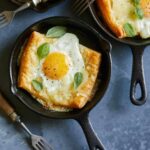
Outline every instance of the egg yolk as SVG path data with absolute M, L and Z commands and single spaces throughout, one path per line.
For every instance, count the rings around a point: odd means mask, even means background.
M 150 0 L 141 0 L 141 6 L 143 10 L 146 17 L 150 17 Z
M 69 69 L 68 59 L 66 58 L 65 54 L 57 52 L 53 52 L 52 54 L 51 52 L 45 60 L 43 64 L 43 68 L 42 68 L 44 73 L 49 79 L 58 80 L 65 76 L 67 73 Z

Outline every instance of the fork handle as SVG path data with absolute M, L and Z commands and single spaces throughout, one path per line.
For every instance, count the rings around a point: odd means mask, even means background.
M 10 117 L 10 119 L 14 122 L 17 120 L 18 116 L 12 107 L 7 101 L 4 96 L 4 94 L 3 96 L 0 92 L 0 109 L 3 110 L 4 113 L 9 117 Z
M 27 2 L 14 11 L 16 13 L 17 13 L 30 7 L 32 3 L 33 2 Z

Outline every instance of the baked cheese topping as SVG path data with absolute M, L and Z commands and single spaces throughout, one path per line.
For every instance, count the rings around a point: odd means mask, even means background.
M 112 16 L 114 16 L 114 19 L 117 24 L 123 26 L 127 23 L 131 25 L 133 28 L 135 37 L 137 35 L 139 35 L 143 38 L 147 38 L 150 37 L 150 1 L 148 0 L 140 0 L 139 5 L 135 7 L 134 0 L 111 0 L 111 4 Z M 135 13 L 136 11 L 140 16 L 142 18 L 138 18 Z

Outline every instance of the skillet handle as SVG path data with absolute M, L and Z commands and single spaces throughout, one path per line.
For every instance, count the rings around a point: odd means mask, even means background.
M 89 119 L 88 114 L 84 114 L 84 115 L 77 119 L 76 120 L 78 121 L 82 128 L 85 134 L 90 150 L 104 150 L 104 146 L 103 145 L 99 139 L 94 131 Z
M 132 51 L 133 55 L 133 66 L 132 75 L 130 91 L 130 98 L 132 103 L 136 105 L 143 105 L 146 101 L 147 96 L 147 92 L 145 84 L 144 70 L 143 65 L 143 54 L 145 47 L 146 46 L 141 47 L 143 46 L 138 47 L 134 46 L 131 46 Z M 141 92 L 141 96 L 140 98 L 136 98 L 135 94 L 136 92 L 137 85 L 141 86 L 140 87 Z

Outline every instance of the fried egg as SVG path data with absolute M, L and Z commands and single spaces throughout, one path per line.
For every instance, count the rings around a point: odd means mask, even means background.
M 83 73 L 83 77 L 86 81 L 87 77 L 86 78 L 87 74 L 85 70 L 85 67 L 82 55 L 81 54 L 79 48 L 79 41 L 77 37 L 73 34 L 69 33 L 66 33 L 66 34 L 57 40 L 57 41 L 50 45 L 50 51 L 47 57 L 42 60 L 36 70 L 38 70 L 35 78 L 37 77 L 41 77 L 43 81 L 43 85 L 47 88 L 49 95 L 58 101 L 61 100 L 65 99 L 69 99 L 71 95 L 70 91 L 73 85 L 74 79 L 75 74 L 78 72 L 82 72 Z

